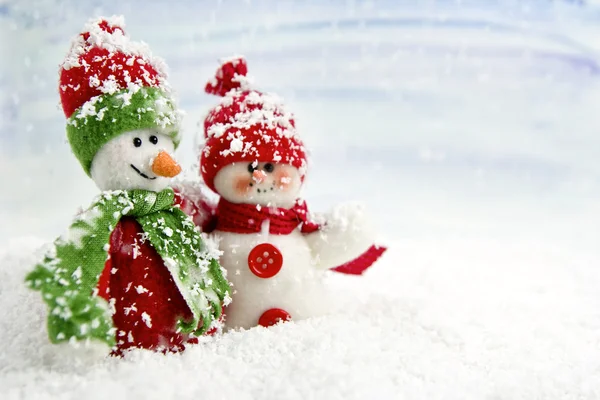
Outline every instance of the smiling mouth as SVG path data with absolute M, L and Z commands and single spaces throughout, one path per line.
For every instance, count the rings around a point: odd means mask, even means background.
M 153 180 L 157 178 L 155 177 L 150 177 L 145 174 L 142 172 L 132 164 L 129 165 L 141 176 L 149 180 Z

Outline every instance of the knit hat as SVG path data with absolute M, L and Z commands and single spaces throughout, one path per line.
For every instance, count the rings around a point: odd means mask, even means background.
M 85 171 L 89 175 L 93 159 L 98 150 L 111 139 L 123 133 L 134 130 L 152 128 L 171 137 L 177 147 L 180 141 L 179 134 L 180 113 L 176 108 L 166 81 L 165 63 L 160 59 L 153 57 L 146 43 L 132 42 L 123 30 L 124 22 L 123 17 L 113 17 L 106 19 L 102 18 L 90 21 L 85 27 L 85 31 L 74 39 L 71 48 L 60 69 L 60 81 L 59 90 L 63 109 L 67 119 L 67 136 L 73 152 L 79 160 Z
M 207 186 L 215 191 L 214 178 L 221 168 L 234 162 L 272 162 L 288 164 L 298 168 L 303 177 L 306 171 L 306 156 L 303 143 L 297 135 L 293 115 L 285 110 L 281 101 L 277 96 L 251 89 L 247 76 L 247 64 L 242 56 L 223 61 L 214 78 L 206 85 L 205 92 L 223 97 L 219 105 L 210 110 L 204 122 L 205 143 L 201 158 L 201 172 Z

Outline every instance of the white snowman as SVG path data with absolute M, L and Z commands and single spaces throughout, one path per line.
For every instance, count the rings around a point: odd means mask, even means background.
M 233 285 L 232 303 L 226 308 L 225 325 L 230 328 L 250 328 L 258 325 L 270 326 L 280 321 L 299 320 L 327 313 L 333 304 L 323 278 L 327 269 L 350 274 L 360 274 L 384 252 L 385 248 L 372 245 L 373 234 L 361 208 L 349 206 L 339 207 L 326 219 L 319 224 L 311 220 L 300 194 L 307 167 L 304 145 L 297 134 L 293 116 L 286 111 L 276 96 L 250 89 L 246 76 L 247 68 L 245 59 L 239 57 L 226 60 L 217 72 L 216 78 L 207 85 L 206 92 L 224 96 L 220 104 L 209 112 L 204 124 L 205 142 L 201 152 L 200 168 L 205 184 L 220 196 L 214 214 L 213 233 L 223 254 L 220 259 L 221 264 L 228 272 L 228 278 Z
M 196 337 L 218 327 L 223 305 L 228 301 L 229 285 L 213 255 L 190 218 L 174 204 L 175 194 L 167 185 L 182 170 L 171 155 L 179 142 L 180 113 L 173 100 L 160 60 L 153 58 L 146 46 L 132 41 L 124 34 L 122 18 L 91 20 L 84 32 L 76 37 L 60 71 L 61 102 L 67 119 L 67 136 L 73 153 L 102 192 L 90 207 L 79 214 L 65 234 L 54 243 L 54 247 L 27 277 L 27 283 L 34 289 L 42 292 L 42 297 L 49 307 L 48 322 L 49 338 L 53 343 L 98 341 L 110 346 L 114 355 L 120 355 L 132 347 L 160 351 L 181 351 L 189 344 L 197 341 Z

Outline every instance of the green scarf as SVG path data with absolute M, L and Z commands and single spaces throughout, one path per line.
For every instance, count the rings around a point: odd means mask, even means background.
M 223 302 L 229 301 L 229 285 L 218 262 L 204 244 L 199 231 L 190 218 L 178 208 L 173 206 L 174 193 L 170 188 L 159 192 L 136 190 L 103 192 L 89 209 L 77 216 L 66 234 L 59 238 L 44 259 L 26 278 L 27 285 L 35 290 L 39 290 L 48 306 L 48 334 L 53 343 L 74 340 L 97 339 L 111 346 L 115 345 L 115 332 L 108 303 L 97 295 L 97 284 L 108 256 L 110 234 L 123 215 L 133 217 L 141 225 L 147 238 L 164 261 L 175 283 L 193 314 L 193 321 L 179 321 L 178 328 L 183 332 L 201 334 L 207 331 L 221 315 Z

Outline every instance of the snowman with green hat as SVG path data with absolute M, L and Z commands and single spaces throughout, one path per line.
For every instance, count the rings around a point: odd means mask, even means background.
M 182 170 L 172 155 L 179 142 L 180 113 L 175 106 L 167 81 L 164 62 L 152 56 L 146 44 L 131 41 L 124 31 L 122 18 L 90 20 L 82 34 L 75 39 L 60 71 L 60 93 L 62 106 L 67 118 L 67 136 L 73 152 L 85 171 L 102 191 L 91 206 L 76 217 L 66 234 L 56 240 L 47 255 L 26 278 L 28 285 L 41 293 L 48 306 L 48 335 L 53 343 L 88 341 L 97 341 L 110 345 L 113 354 L 118 355 L 131 348 L 141 348 L 159 351 L 181 351 L 199 335 L 219 329 L 222 309 L 230 301 L 229 284 L 218 261 L 218 251 L 207 244 L 192 221 L 174 203 L 174 194 L 167 184 Z

